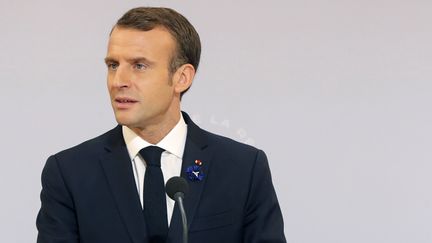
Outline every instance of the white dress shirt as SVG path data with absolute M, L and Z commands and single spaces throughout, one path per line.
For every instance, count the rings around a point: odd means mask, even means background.
M 180 176 L 184 149 L 186 141 L 187 130 L 187 126 L 181 114 L 179 122 L 176 125 L 160 142 L 154 145 L 165 150 L 161 156 L 161 168 L 165 184 L 172 176 Z M 143 193 L 144 177 L 146 168 L 146 164 L 143 158 L 139 155 L 139 151 L 144 148 L 153 145 L 147 142 L 126 126 L 122 126 L 123 135 L 132 164 L 136 184 L 142 207 L 143 207 Z M 175 201 L 166 196 L 167 208 L 167 216 L 168 224 L 169 226 L 173 211 L 175 202 Z

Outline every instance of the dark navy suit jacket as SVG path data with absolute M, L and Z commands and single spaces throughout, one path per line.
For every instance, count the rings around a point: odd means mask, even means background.
M 117 126 L 103 135 L 49 157 L 42 173 L 41 208 L 37 218 L 38 243 L 147 243 L 146 226 L 135 182 L 130 158 L 123 138 L 121 126 Z M 184 201 L 189 225 L 189 243 L 280 243 L 285 242 L 282 216 L 271 179 L 267 158 L 263 151 L 205 131 L 194 124 L 186 113 L 182 113 L 188 126 L 188 131 L 183 160 L 181 176 L 187 178 L 185 171 L 187 167 L 194 165 L 196 159 L 202 161 L 202 172 L 206 175 L 202 181 L 188 181 L 190 189 Z M 176 205 L 169 228 L 168 243 L 180 243 L 182 238 L 181 215 Z

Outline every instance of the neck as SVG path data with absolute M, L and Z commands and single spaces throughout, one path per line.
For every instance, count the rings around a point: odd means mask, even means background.
M 128 127 L 133 131 L 139 136 L 146 141 L 152 144 L 156 144 L 162 140 L 176 125 L 179 122 L 180 118 L 180 111 L 178 111 L 178 112 L 166 117 L 162 120 L 144 127 Z

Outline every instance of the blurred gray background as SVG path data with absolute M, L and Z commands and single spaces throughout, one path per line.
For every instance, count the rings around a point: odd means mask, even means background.
M 0 226 L 1 242 L 34 243 L 36 236 L 35 219 L 39 208 L 40 174 L 47 156 L 98 135 L 116 125 L 106 89 L 106 69 L 103 62 L 109 31 L 117 19 L 128 9 L 138 6 L 169 6 L 184 14 L 196 27 L 202 39 L 203 49 L 201 66 L 192 88 L 184 98 L 183 107 L 204 128 L 256 146 L 267 151 L 275 185 L 284 216 L 287 240 L 291 243 L 432 243 L 432 177 L 431 81 L 432 77 L 432 2 L 424 0 L 324 1 L 315 0 L 269 1 L 240 0 L 196 1 L 128 1 L 101 0 L 49 1 L 0 0 L 1 153 L 0 174 Z

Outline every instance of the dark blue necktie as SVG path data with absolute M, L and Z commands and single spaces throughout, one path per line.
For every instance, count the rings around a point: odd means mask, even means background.
M 164 150 L 156 146 L 150 146 L 143 149 L 139 152 L 144 159 L 147 165 L 145 173 L 143 190 L 144 190 L 143 196 L 144 206 L 143 212 L 145 219 L 150 242 L 153 243 L 165 243 L 168 230 L 166 200 L 163 175 L 161 169 L 161 155 Z

